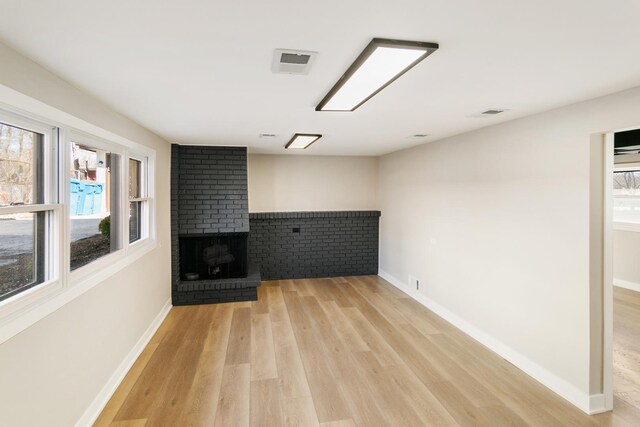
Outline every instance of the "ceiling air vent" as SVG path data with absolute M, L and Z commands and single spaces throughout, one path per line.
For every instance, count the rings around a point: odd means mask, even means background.
M 308 74 L 311 66 L 318 52 L 292 50 L 286 49 L 276 49 L 274 53 L 272 68 L 272 73 L 285 74 L 293 74 L 304 75 Z
M 496 115 L 504 112 L 505 110 L 494 109 L 491 109 L 484 111 L 480 114 L 487 115 Z

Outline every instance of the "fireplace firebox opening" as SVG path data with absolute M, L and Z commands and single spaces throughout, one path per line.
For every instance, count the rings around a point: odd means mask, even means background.
M 222 234 L 197 236 L 183 236 L 179 237 L 180 256 L 180 278 L 185 281 L 226 279 L 247 277 L 247 241 L 248 233 L 226 233 Z

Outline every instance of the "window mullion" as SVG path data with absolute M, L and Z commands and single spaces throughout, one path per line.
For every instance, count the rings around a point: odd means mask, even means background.
M 120 227 L 119 231 L 121 244 L 126 256 L 129 246 L 129 204 L 128 200 L 129 196 L 129 163 L 130 153 L 126 151 L 122 153 L 121 164 L 121 168 L 119 188 L 121 189 L 120 200 L 120 213 L 119 217 L 120 221 Z
M 57 240 L 58 250 L 56 262 L 63 285 L 63 287 L 68 287 L 70 283 L 70 243 L 71 239 L 70 232 L 71 227 L 70 208 L 70 184 L 69 175 L 70 167 L 71 137 L 70 132 L 61 128 L 60 135 L 61 142 L 59 146 L 58 162 L 59 168 L 57 172 L 58 186 L 58 198 L 63 207 L 59 215 L 59 239 Z

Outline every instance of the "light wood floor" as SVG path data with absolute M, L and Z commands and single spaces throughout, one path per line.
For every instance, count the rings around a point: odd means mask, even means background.
M 615 403 L 625 404 L 640 408 L 640 293 L 620 288 L 614 288 L 614 378 L 613 382 L 614 388 Z M 640 425 L 640 419 L 636 424 Z
M 124 380 L 97 421 L 98 426 L 331 426 L 600 426 L 640 426 L 640 410 L 634 407 L 638 402 L 640 366 L 638 331 L 640 297 L 616 291 L 616 344 L 626 349 L 616 351 L 616 412 L 589 417 L 511 365 L 376 276 L 328 279 L 265 282 L 259 290 L 259 302 L 173 308 L 165 321 Z

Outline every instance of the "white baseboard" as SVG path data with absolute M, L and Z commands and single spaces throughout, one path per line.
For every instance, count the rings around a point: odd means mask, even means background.
M 606 398 L 604 394 L 597 394 L 589 396 L 589 409 L 588 414 L 593 415 L 610 411 L 612 410 L 606 406 Z
M 606 411 L 604 395 L 600 394 L 590 396 L 579 389 L 505 344 L 494 338 L 480 329 L 416 290 L 411 289 L 408 285 L 380 269 L 379 276 L 459 329 L 520 369 L 536 380 L 568 401 L 589 415 Z
M 640 283 L 637 283 L 613 278 L 613 285 L 617 287 L 628 289 L 633 291 L 640 292 Z
M 138 341 L 117 368 L 84 413 L 76 423 L 76 427 L 80 427 L 91 426 L 96 420 L 128 372 L 151 339 L 167 315 L 172 306 L 170 298 L 165 304 Z

